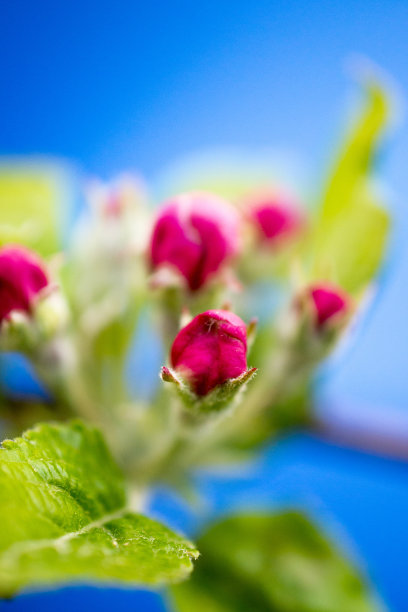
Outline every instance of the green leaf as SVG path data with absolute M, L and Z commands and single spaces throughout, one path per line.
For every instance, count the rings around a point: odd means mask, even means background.
M 56 252 L 61 248 L 61 229 L 63 225 L 63 218 L 67 211 L 67 201 L 70 191 L 67 177 L 61 169 L 47 164 L 33 165 L 15 165 L 0 166 L 0 245 L 16 241 L 33 249 L 43 256 L 47 256 Z
M 192 569 L 191 559 L 198 555 L 193 545 L 155 521 L 127 510 L 123 477 L 112 459 L 101 435 L 98 431 L 79 422 L 66 425 L 41 425 L 13 441 L 6 440 L 0 450 L 0 595 L 8 596 L 29 585 L 48 585 L 72 581 L 123 581 L 134 585 L 167 583 L 184 579 Z
M 386 247 L 390 224 L 389 215 L 384 209 L 376 205 L 374 197 L 370 190 L 362 188 L 356 192 L 355 205 L 344 215 L 339 217 L 333 226 L 320 241 L 318 249 L 319 253 L 315 267 L 316 278 L 328 278 L 352 294 L 358 294 L 373 278 L 381 265 Z
M 371 172 L 376 152 L 390 113 L 388 95 L 380 83 L 372 78 L 365 83 L 366 105 L 345 143 L 329 179 L 312 237 L 314 253 L 312 271 L 313 278 L 328 280 L 337 283 L 351 293 L 358 293 L 369 283 L 375 274 L 382 260 L 389 228 L 389 217 L 385 210 L 378 204 L 378 196 L 371 179 Z
M 355 189 L 359 184 L 361 179 L 366 177 L 371 170 L 376 149 L 389 115 L 389 104 L 387 94 L 380 83 L 370 79 L 365 85 L 366 105 L 364 110 L 345 143 L 327 186 L 322 209 L 322 222 L 332 222 L 338 214 L 351 207 Z
M 201 555 L 192 578 L 184 584 L 171 589 L 177 609 L 183 612 L 200 609 L 209 612 L 277 612 L 372 612 L 378 609 L 362 579 L 350 564 L 306 517 L 294 511 L 270 515 L 244 515 L 226 519 L 212 527 L 199 540 Z

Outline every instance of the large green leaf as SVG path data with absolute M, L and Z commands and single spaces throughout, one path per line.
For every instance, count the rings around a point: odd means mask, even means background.
M 251 611 L 266 612 L 372 612 L 379 609 L 374 603 L 365 584 L 351 564 L 347 561 L 307 518 L 295 511 L 269 515 L 248 515 L 229 518 L 210 528 L 199 541 L 201 555 L 192 578 L 187 582 L 172 589 L 176 608 L 182 612 L 246 612 Z
M 383 208 L 378 205 L 378 196 L 371 178 L 371 174 L 374 158 L 389 115 L 389 102 L 387 93 L 380 83 L 372 79 L 365 84 L 366 102 L 364 109 L 345 142 L 328 182 L 312 236 L 314 256 L 313 261 L 313 274 L 314 278 L 334 281 L 352 293 L 357 293 L 369 283 L 375 274 L 382 260 L 389 228 L 389 217 Z
M 146 517 L 127 511 L 123 477 L 111 457 L 99 432 L 77 421 L 67 425 L 41 425 L 13 441 L 5 441 L 0 451 L 0 595 L 7 596 L 28 585 L 47 585 L 70 581 L 122 581 L 134 584 L 157 584 L 177 581 L 186 577 L 192 568 L 191 559 L 196 557 L 197 553 L 193 545 L 160 524 Z

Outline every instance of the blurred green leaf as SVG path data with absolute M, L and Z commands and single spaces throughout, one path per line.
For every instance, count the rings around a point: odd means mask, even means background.
M 365 179 L 371 170 L 376 149 L 389 115 L 389 105 L 387 93 L 379 82 L 369 81 L 366 85 L 366 106 L 364 110 L 345 143 L 327 186 L 322 209 L 322 222 L 332 222 L 335 217 L 346 209 L 352 207 L 355 188 L 359 186 L 360 180 Z
M 15 242 L 23 244 L 36 251 L 43 256 L 47 256 L 56 252 L 61 248 L 61 219 L 67 195 L 67 181 L 63 173 L 54 168 L 49 167 L 23 166 L 17 165 L 0 167 L 0 246 L 6 243 Z
M 350 564 L 306 517 L 294 511 L 268 515 L 244 515 L 226 519 L 212 527 L 199 540 L 201 555 L 192 578 L 187 582 L 171 589 L 177 609 L 181 612 L 201 611 L 210 612 L 358 612 L 372 612 L 378 609 L 362 579 Z
M 339 217 L 330 229 L 320 240 L 317 247 L 319 255 L 315 267 L 316 278 L 328 278 L 352 294 L 356 294 L 360 291 L 373 279 L 381 264 L 384 256 L 390 225 L 390 219 L 388 213 L 375 203 L 374 195 L 369 190 L 362 187 L 355 194 L 354 206 L 351 206 L 347 213 Z
M 191 559 L 197 557 L 197 552 L 191 544 L 162 525 L 146 517 L 127 510 L 123 477 L 111 457 L 101 435 L 96 429 L 75 422 L 67 425 L 42 425 L 27 432 L 20 438 L 5 441 L 0 452 L 0 595 L 8 596 L 25 587 L 58 584 L 70 581 L 120 581 L 135 585 L 173 582 L 185 578 L 192 569 Z
M 314 253 L 312 274 L 314 278 L 328 280 L 337 283 L 352 293 L 357 293 L 367 285 L 375 274 L 383 258 L 389 227 L 389 217 L 385 210 L 378 204 L 378 196 L 371 179 L 371 172 L 378 145 L 390 114 L 388 95 L 380 83 L 372 79 L 365 84 L 366 102 L 365 107 L 344 145 L 327 185 L 323 200 L 312 236 Z

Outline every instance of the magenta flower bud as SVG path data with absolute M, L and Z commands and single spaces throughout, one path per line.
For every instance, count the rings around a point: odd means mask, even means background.
M 156 220 L 151 239 L 150 250 L 151 265 L 153 269 L 166 265 L 176 269 L 184 278 L 190 290 L 194 291 L 199 289 L 220 270 L 225 263 L 239 251 L 239 234 L 240 226 L 238 213 L 229 203 L 214 195 L 205 193 L 186 193 L 178 196 L 163 205 Z
M 250 202 L 250 217 L 260 236 L 264 241 L 270 244 L 275 244 L 291 237 L 298 233 L 303 224 L 303 220 L 299 211 L 287 197 L 268 194 L 256 197 L 253 197 Z
M 236 315 L 226 310 L 211 310 L 198 315 L 177 334 L 171 349 L 171 367 L 185 379 L 196 395 L 203 396 L 209 393 L 213 389 L 231 379 L 235 379 L 247 371 L 247 336 L 245 323 Z
M 337 319 L 338 320 L 349 312 L 350 306 L 350 299 L 348 295 L 340 289 L 326 284 L 316 285 L 309 288 L 308 292 L 310 296 L 315 316 L 317 328 L 322 328 L 330 321 Z
M 12 311 L 21 311 L 27 313 L 31 312 L 33 302 L 40 291 L 48 285 L 48 279 L 42 262 L 35 254 L 20 246 L 7 246 L 0 249 L 0 323 L 9 316 Z

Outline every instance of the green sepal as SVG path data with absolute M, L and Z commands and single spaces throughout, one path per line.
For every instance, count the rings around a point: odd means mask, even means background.
M 161 377 L 164 382 L 169 382 L 175 384 L 179 395 L 188 411 L 195 416 L 204 416 L 213 413 L 218 413 L 234 405 L 238 399 L 240 394 L 244 389 L 247 383 L 253 379 L 257 372 L 257 368 L 250 368 L 237 377 L 229 380 L 215 388 L 204 396 L 197 396 L 191 389 L 190 385 L 179 374 L 167 367 L 163 367 L 161 371 Z

